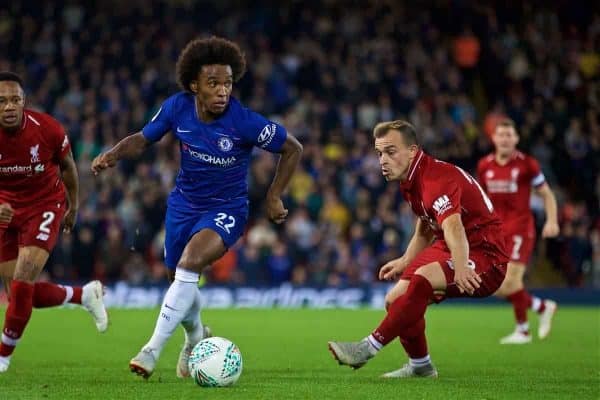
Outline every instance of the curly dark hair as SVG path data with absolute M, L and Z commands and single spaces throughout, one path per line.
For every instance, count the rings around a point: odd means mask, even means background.
M 204 65 L 229 65 L 232 70 L 234 83 L 243 77 L 246 70 L 246 61 L 244 55 L 238 45 L 233 42 L 223 38 L 212 36 L 214 37 L 193 40 L 187 44 L 179 56 L 176 66 L 176 77 L 178 85 L 184 90 L 190 91 L 190 83 L 197 78 L 198 73 Z

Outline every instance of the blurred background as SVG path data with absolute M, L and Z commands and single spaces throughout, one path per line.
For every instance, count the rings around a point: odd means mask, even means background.
M 284 124 L 304 145 L 304 157 L 284 200 L 291 213 L 281 228 L 266 221 L 262 201 L 273 174 L 276 160 L 270 153 L 255 151 L 249 176 L 251 215 L 245 236 L 205 274 L 209 284 L 276 286 L 288 281 L 296 285 L 342 287 L 371 285 L 381 264 L 402 254 L 412 233 L 413 215 L 394 185 L 383 182 L 372 146 L 371 129 L 377 121 L 404 118 L 416 124 L 427 152 L 473 172 L 478 159 L 492 150 L 489 135 L 499 117 L 508 116 L 516 121 L 521 138 L 520 149 L 536 157 L 558 199 L 561 230 L 559 239 L 539 241 L 526 279 L 532 287 L 600 287 L 599 181 L 600 145 L 600 12 L 589 2 L 506 2 L 428 1 L 416 6 L 402 1 L 261 1 L 243 2 L 129 1 L 23 1 L 4 4 L 0 10 L 0 70 L 14 70 L 25 79 L 28 106 L 51 114 L 66 126 L 80 173 L 81 204 L 77 228 L 72 235 L 62 235 L 46 269 L 46 277 L 60 282 L 99 279 L 106 283 L 125 282 L 131 285 L 166 284 L 162 255 L 165 203 L 178 169 L 178 144 L 168 135 L 136 162 L 123 162 L 111 173 L 95 179 L 90 173 L 90 160 L 126 136 L 141 129 L 166 97 L 176 92 L 174 68 L 178 53 L 191 38 L 215 34 L 237 41 L 245 52 L 249 69 L 234 91 L 245 105 Z M 539 232 L 544 216 L 541 199 L 531 198 Z

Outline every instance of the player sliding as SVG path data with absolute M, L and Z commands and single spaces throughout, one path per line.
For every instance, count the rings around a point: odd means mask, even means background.
M 233 84 L 243 76 L 246 66 L 245 58 L 236 44 L 225 39 L 213 37 L 189 42 L 177 60 L 176 75 L 182 91 L 167 99 L 152 119 L 141 131 L 124 139 L 109 151 L 98 156 L 92 163 L 92 170 L 97 173 L 116 164 L 119 159 L 139 157 L 145 149 L 171 131 L 180 142 L 181 168 L 176 180 L 176 185 L 168 198 L 166 218 L 165 259 L 171 284 L 165 296 L 152 337 L 130 362 L 130 370 L 146 378 L 152 374 L 163 347 L 180 323 L 184 326 L 186 336 L 177 367 L 177 376 L 183 377 L 189 376 L 187 361 L 193 346 L 205 336 L 199 316 L 200 300 L 197 284 L 201 271 L 222 256 L 230 246 L 234 244 L 243 233 L 248 213 L 247 175 L 251 153 L 254 147 L 281 154 L 276 174 L 266 197 L 266 207 L 269 218 L 276 223 L 283 223 L 288 213 L 280 198 L 293 173 L 302 153 L 302 145 L 281 126 L 242 106 L 231 94 Z
M 379 278 L 387 280 L 400 278 L 386 296 L 387 316 L 373 332 L 359 342 L 329 342 L 329 349 L 340 364 L 360 368 L 386 345 L 398 337 L 409 358 L 409 362 L 401 368 L 383 375 L 388 378 L 437 377 L 437 371 L 430 360 L 425 334 L 425 314 L 428 303 L 441 301 L 446 297 L 488 297 L 499 288 L 505 276 L 507 257 L 500 221 L 494 212 L 492 203 L 475 180 L 468 174 L 454 165 L 432 158 L 420 149 L 414 127 L 406 121 L 381 122 L 374 128 L 375 148 L 378 154 L 383 175 L 387 181 L 398 181 L 404 198 L 418 217 L 414 234 L 403 256 L 387 263 L 379 270 Z
M 546 221 L 542 231 L 542 238 L 556 237 L 559 231 L 556 200 L 536 160 L 516 149 L 519 138 L 512 120 L 505 120 L 498 124 L 492 137 L 496 152 L 480 159 L 477 170 L 478 178 L 491 199 L 497 212 L 503 223 L 503 228 L 510 251 L 510 260 L 508 264 L 506 278 L 496 295 L 505 298 L 512 303 L 517 324 L 515 331 L 500 340 L 500 344 L 526 344 L 532 341 L 526 312 L 530 308 L 540 316 L 538 331 L 538 337 L 543 340 L 550 332 L 552 319 L 557 307 L 553 300 L 543 300 L 529 294 L 524 287 L 523 276 L 535 244 L 535 229 L 534 220 L 530 210 L 530 196 L 532 187 L 543 198 L 546 214 Z
M 10 72 L 0 72 L 0 275 L 9 298 L 0 345 L 0 373 L 8 369 L 12 354 L 28 323 L 33 308 L 53 307 L 68 303 L 80 304 L 90 312 L 100 332 L 104 332 L 109 324 L 103 301 L 103 290 L 100 281 L 93 281 L 82 287 L 62 286 L 47 282 L 35 282 L 43 268 L 58 238 L 62 220 L 66 234 L 70 232 L 75 224 L 78 207 L 78 177 L 68 138 L 60 123 L 48 115 L 25 108 L 25 97 L 20 76 Z

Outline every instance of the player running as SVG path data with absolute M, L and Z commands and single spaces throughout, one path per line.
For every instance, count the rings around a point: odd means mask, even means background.
M 69 233 L 75 225 L 78 207 L 78 177 L 68 138 L 62 125 L 49 115 L 24 108 L 25 97 L 20 76 L 10 72 L 0 72 L 0 274 L 9 298 L 0 345 L 0 373 L 8 369 L 12 354 L 27 325 L 33 308 L 51 307 L 69 303 L 80 304 L 90 312 L 99 331 L 104 332 L 108 326 L 108 319 L 103 302 L 103 289 L 100 281 L 93 281 L 82 287 L 62 286 L 47 282 L 34 282 L 43 268 L 58 238 L 61 220 L 64 226 L 64 232 Z
M 463 170 L 454 165 L 432 158 L 420 149 L 414 127 L 407 122 L 398 120 L 378 124 L 374 130 L 375 144 L 384 178 L 389 181 L 398 181 L 404 198 L 418 217 L 414 234 L 403 256 L 387 263 L 379 270 L 379 278 L 387 280 L 400 278 L 386 296 L 387 316 L 372 333 L 360 342 L 329 342 L 329 349 L 340 364 L 360 368 L 382 348 L 398 336 L 409 358 L 409 362 L 400 369 L 384 374 L 385 378 L 437 377 L 437 371 L 431 362 L 425 335 L 425 314 L 428 303 L 441 301 L 446 297 L 486 297 L 493 294 L 504 280 L 508 258 L 500 221 L 494 212 L 492 203 L 475 180 Z
M 479 181 L 491 199 L 497 212 L 501 219 L 510 254 L 510 260 L 508 264 L 506 278 L 496 295 L 505 298 L 512 303 L 517 324 L 514 332 L 500 340 L 500 344 L 522 344 L 531 343 L 531 338 L 526 310 L 531 309 L 539 315 L 538 338 L 545 339 L 550 332 L 552 319 L 557 307 L 553 300 L 543 300 L 528 293 L 524 287 L 523 278 L 527 264 L 533 251 L 535 242 L 535 230 L 534 219 L 530 210 L 531 187 L 542 197 L 546 213 L 546 221 L 542 231 L 542 238 L 556 237 L 559 231 L 555 196 L 547 183 L 537 161 L 532 157 L 522 153 L 516 149 L 519 138 L 512 120 L 504 120 L 497 125 L 492 139 L 495 145 L 495 152 L 481 159 L 478 164 L 477 173 Z
M 92 170 L 97 173 L 106 168 L 115 166 L 119 159 L 140 157 L 143 151 L 170 131 L 180 141 L 181 165 L 175 186 L 168 199 L 166 216 L 165 263 L 169 270 L 168 277 L 172 282 L 164 298 L 153 335 L 129 364 L 132 371 L 146 378 L 152 374 L 163 347 L 181 322 L 185 330 L 185 340 L 179 359 L 176 372 L 179 377 L 189 376 L 187 361 L 194 345 L 204 337 L 205 333 L 199 317 L 200 300 L 197 282 L 203 269 L 221 257 L 242 235 L 248 215 L 248 199 L 247 176 L 251 153 L 254 147 L 281 154 L 276 174 L 266 197 L 266 207 L 269 218 L 276 223 L 283 223 L 288 213 L 280 198 L 300 159 L 302 151 L 302 145 L 281 126 L 244 107 L 231 95 L 233 83 L 242 77 L 246 68 L 246 61 L 237 44 L 221 38 L 213 37 L 191 41 L 180 54 L 176 69 L 177 81 L 183 91 L 167 99 L 152 119 L 141 131 L 124 139 L 109 151 L 98 156 L 92 163 Z

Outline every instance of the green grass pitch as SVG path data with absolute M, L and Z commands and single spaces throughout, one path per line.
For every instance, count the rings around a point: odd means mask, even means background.
M 183 337 L 183 331 L 178 331 L 163 353 L 154 375 L 147 382 L 128 372 L 128 362 L 152 332 L 158 310 L 110 310 L 112 326 L 105 335 L 97 334 L 88 314 L 78 309 L 35 310 L 27 330 L 13 358 L 9 372 L 0 375 L 0 399 L 245 399 L 550 399 L 600 399 L 600 311 L 596 308 L 559 307 L 549 339 L 524 346 L 499 346 L 498 339 L 512 329 L 512 312 L 509 307 L 472 306 L 433 306 L 427 313 L 427 329 L 431 354 L 440 374 L 439 379 L 384 380 L 378 377 L 382 373 L 399 367 L 406 359 L 398 341 L 391 344 L 359 371 L 338 366 L 327 350 L 327 339 L 353 340 L 362 338 L 377 325 L 384 312 L 368 310 L 206 310 L 202 319 L 212 327 L 215 334 L 231 339 L 240 347 L 244 360 L 244 371 L 238 383 L 230 388 L 208 389 L 197 387 L 192 380 L 179 380 L 175 375 L 175 365 Z M 532 314 L 533 332 L 536 328 L 536 318 Z

